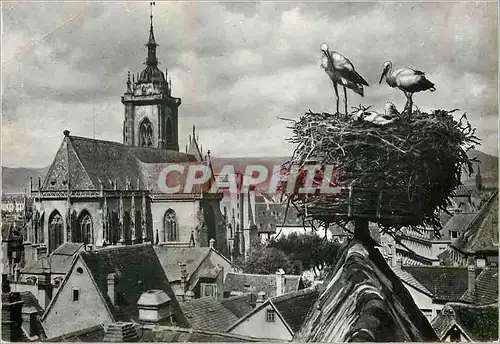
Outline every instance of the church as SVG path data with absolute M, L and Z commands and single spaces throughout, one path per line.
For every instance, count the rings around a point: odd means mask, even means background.
M 211 239 L 215 240 L 215 248 L 224 255 L 227 251 L 227 244 L 225 220 L 220 210 L 221 194 L 209 192 L 209 183 L 200 185 L 189 193 L 163 193 L 159 187 L 158 179 L 162 170 L 169 164 L 204 164 L 210 167 L 210 156 L 204 156 L 199 148 L 194 129 L 185 153 L 179 151 L 178 131 L 179 109 L 182 99 L 172 96 L 172 84 L 168 80 L 168 71 L 163 72 L 158 68 L 157 49 L 153 28 L 153 16 L 151 20 L 145 67 L 139 74 L 128 75 L 125 94 L 120 98 L 124 106 L 123 143 L 74 136 L 66 129 L 59 148 L 44 180 L 38 180 L 38 187 L 33 187 L 31 181 L 29 190 L 34 200 L 34 210 L 26 235 L 26 243 L 34 248 L 39 247 L 50 253 L 65 242 L 84 243 L 88 248 L 149 242 L 161 245 L 208 247 Z

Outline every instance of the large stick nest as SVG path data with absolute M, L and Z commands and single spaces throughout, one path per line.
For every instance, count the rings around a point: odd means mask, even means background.
M 288 193 L 288 199 L 306 219 L 318 220 L 324 224 L 337 224 L 342 226 L 358 217 L 377 223 L 383 228 L 398 229 L 406 225 L 416 229 L 423 226 L 432 228 L 438 232 L 441 228 L 440 213 L 448 207 L 454 191 L 461 183 L 461 172 L 472 174 L 474 160 L 467 157 L 467 151 L 480 143 L 465 114 L 455 121 L 452 113 L 456 111 L 436 110 L 430 114 L 417 110 L 409 117 L 403 116 L 385 125 L 379 125 L 363 120 L 357 120 L 351 115 L 307 112 L 297 120 L 290 120 L 293 135 L 289 140 L 297 146 L 292 158 L 284 167 L 288 173 L 299 170 L 299 178 L 293 191 Z M 323 166 L 333 165 L 335 171 L 329 184 L 342 187 L 341 193 L 324 194 L 319 192 L 306 194 L 297 191 L 305 179 L 304 166 L 311 163 Z M 356 111 L 367 109 L 360 106 Z

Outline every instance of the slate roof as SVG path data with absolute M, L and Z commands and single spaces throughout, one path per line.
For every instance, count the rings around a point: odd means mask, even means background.
M 472 303 L 480 305 L 485 305 L 493 303 L 498 302 L 499 280 L 498 267 L 494 268 L 488 268 L 482 271 L 477 278 L 474 293 L 471 293 L 468 291 L 465 292 L 461 299 L 462 302 Z
M 276 275 L 263 275 L 257 274 L 235 273 L 230 272 L 226 276 L 224 282 L 224 293 L 239 292 L 245 293 L 246 292 L 252 292 L 257 293 L 262 291 L 266 293 L 266 297 L 270 298 L 276 296 L 277 287 L 276 286 Z M 285 275 L 285 287 L 284 294 L 299 290 L 301 277 L 296 275 Z
M 123 321 L 138 320 L 138 313 L 137 302 L 143 292 L 155 289 L 164 291 L 171 299 L 174 316 L 178 325 L 185 326 L 186 321 L 180 309 L 174 293 L 155 253 L 150 243 L 105 248 L 93 251 L 78 253 L 88 268 L 101 294 L 105 299 L 115 321 Z M 117 305 L 113 305 L 107 294 L 107 278 L 110 273 L 115 273 L 117 277 L 117 285 L 116 290 L 118 294 Z
M 409 273 L 403 269 L 399 267 L 393 267 L 393 271 L 400 280 L 420 291 L 428 295 L 432 295 L 432 293 L 423 285 Z
M 474 219 L 478 213 L 454 213 L 446 222 L 443 227 L 443 228 L 440 232 L 442 235 L 440 239 L 447 240 L 451 239 L 450 231 L 455 231 L 459 232 L 459 235 L 463 233 L 469 226 Z
M 148 174 L 143 171 L 148 169 L 146 164 L 160 164 L 164 167 L 166 163 L 183 163 L 197 161 L 194 156 L 187 154 L 158 148 L 129 146 L 116 142 L 73 136 L 65 136 L 63 141 L 51 165 L 43 183 L 42 190 L 66 190 L 68 181 L 72 189 L 83 190 L 100 190 L 102 182 L 104 189 L 113 189 L 112 181 L 117 180 L 118 189 L 124 189 L 127 176 L 133 187 L 137 187 L 137 179 L 140 179 L 141 189 L 145 189 L 148 185 Z M 159 183 L 155 182 L 149 185 L 155 187 Z
M 256 341 L 255 339 L 248 337 L 225 333 L 219 333 L 215 331 L 207 331 L 166 327 L 161 327 L 156 329 L 144 328 L 138 330 L 139 338 L 139 342 L 249 342 Z
M 461 303 L 447 303 L 440 313 L 433 321 L 433 326 L 440 339 L 443 339 L 451 328 L 457 326 L 473 341 L 485 342 L 498 340 L 498 304 L 483 306 L 478 306 Z
M 253 293 L 245 293 L 245 294 L 228 297 L 221 300 L 221 304 L 229 310 L 234 314 L 235 314 L 238 319 L 249 313 L 254 309 L 257 299 L 257 295 Z
M 429 322 L 415 304 L 412 297 L 403 284 L 390 268 L 381 254 L 375 247 L 365 246 L 354 238 L 349 244 L 345 245 L 339 253 L 339 259 L 326 281 L 320 295 L 313 308 L 306 318 L 300 331 L 293 339 L 298 342 L 309 341 L 334 342 L 367 341 L 372 342 L 435 341 L 437 337 Z
M 25 267 L 19 272 L 22 274 L 41 274 L 45 273 L 60 274 L 65 274 L 69 271 L 72 262 L 74 258 L 73 256 L 56 254 L 56 255 L 51 254 L 50 256 L 46 256 L 42 257 L 37 260 L 32 262 Z
M 462 296 L 468 287 L 468 268 L 466 267 L 429 266 L 404 266 L 402 269 L 411 275 L 432 294 L 435 299 L 443 301 L 459 301 Z M 476 268 L 476 277 L 480 274 L 481 270 Z
M 187 248 L 179 247 L 157 246 L 155 248 L 155 252 L 170 282 L 180 281 L 180 268 L 179 263 L 184 262 L 186 265 L 186 270 L 188 274 L 188 281 L 191 276 L 208 256 L 210 252 L 210 247 L 195 247 Z
M 84 246 L 83 243 L 76 243 L 68 242 L 61 245 L 52 252 L 52 255 L 56 255 L 73 256 Z
M 191 328 L 198 330 L 203 330 L 217 332 L 224 332 L 227 328 L 239 319 L 228 309 L 222 305 L 222 303 L 215 299 L 210 297 L 201 298 L 182 302 L 181 301 L 180 306 Z
M 493 230 L 497 230 L 499 229 L 491 224 L 495 222 L 498 224 L 498 190 L 491 197 L 488 201 L 482 208 L 475 218 L 472 220 L 464 234 L 459 237 L 451 246 L 461 252 L 468 255 L 473 254 L 479 254 L 484 253 L 489 254 L 498 255 L 498 241 L 495 245 L 493 241 Z
M 285 321 L 293 332 L 297 333 L 300 329 L 309 313 L 313 307 L 315 302 L 319 296 L 318 289 L 308 288 L 291 293 L 282 295 L 271 299 L 272 302 L 280 313 Z

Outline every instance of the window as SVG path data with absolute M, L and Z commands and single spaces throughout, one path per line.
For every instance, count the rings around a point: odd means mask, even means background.
M 269 322 L 275 322 L 275 313 L 274 309 L 268 309 L 266 313 L 266 321 Z
M 458 238 L 458 231 L 450 231 L 450 235 L 452 239 L 454 239 Z
M 79 224 L 80 230 L 81 239 L 83 239 L 83 242 L 87 244 L 93 243 L 92 236 L 93 232 L 93 228 L 91 216 L 86 212 L 80 215 L 80 220 Z
M 460 332 L 458 329 L 459 328 L 454 327 L 450 332 L 450 341 L 453 342 L 459 342 L 461 341 L 461 337 Z
M 208 283 L 203 283 L 202 286 L 202 297 L 211 297 L 216 298 L 217 296 L 217 286 L 216 284 Z
M 140 146 L 152 147 L 153 145 L 153 128 L 151 123 L 147 118 L 141 123 L 139 131 L 139 142 Z
M 424 316 L 430 321 L 432 318 L 432 310 L 430 309 L 423 309 L 421 310 Z
M 49 246 L 49 251 L 52 252 L 63 243 L 63 221 L 62 217 L 56 209 L 51 215 L 49 221 L 49 239 L 50 237 Z
M 164 217 L 164 229 L 166 241 L 178 241 L 179 239 L 178 230 L 178 226 L 176 218 L 176 214 L 174 210 L 170 209 L 168 209 Z
M 83 268 L 82 267 L 78 267 L 76 270 L 78 274 L 83 274 Z
M 72 300 L 75 301 L 79 301 L 79 289 L 73 289 L 72 292 Z

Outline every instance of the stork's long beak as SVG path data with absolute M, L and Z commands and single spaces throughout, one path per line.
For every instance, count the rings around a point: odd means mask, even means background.
M 388 69 L 389 68 L 385 67 L 380 78 L 379 83 L 380 85 L 382 81 L 385 76 L 387 75 Z

